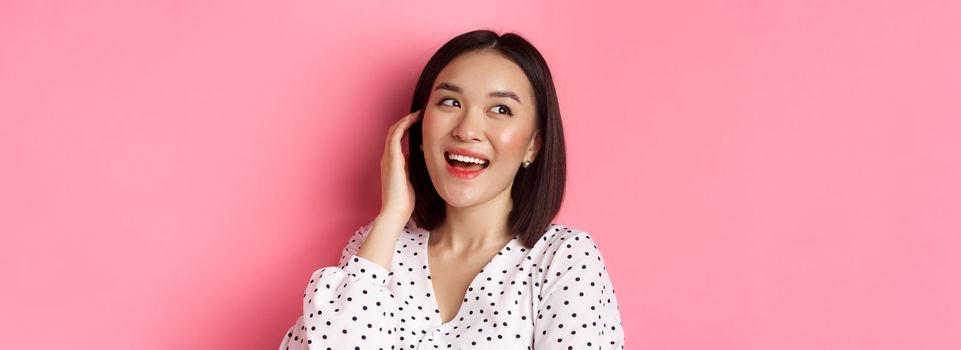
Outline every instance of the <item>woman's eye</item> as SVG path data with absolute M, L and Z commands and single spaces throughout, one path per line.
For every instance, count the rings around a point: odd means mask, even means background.
M 514 116 L 510 108 L 504 105 L 498 105 L 491 109 L 494 113 L 503 114 L 509 115 L 510 116 Z M 438 103 L 438 105 L 443 105 L 455 107 L 460 107 L 460 102 L 452 98 L 442 98 Z
M 438 103 L 442 105 L 455 106 L 459 107 L 460 106 L 459 102 L 451 98 L 444 98 Z M 447 104 L 443 102 L 447 101 L 449 100 L 453 102 L 453 104 Z
M 499 113 L 506 114 L 510 116 L 514 116 L 513 115 L 510 108 L 506 106 L 502 105 L 499 105 L 492 108 L 492 109 L 495 113 Z

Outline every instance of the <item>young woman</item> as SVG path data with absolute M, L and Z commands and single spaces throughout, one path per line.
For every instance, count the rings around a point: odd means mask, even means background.
M 561 119 L 551 74 L 541 54 L 527 41 L 517 34 L 477 30 L 454 37 L 437 51 L 425 66 L 414 92 L 411 112 L 389 129 L 381 162 L 382 208 L 375 220 L 359 228 L 344 248 L 338 267 L 324 267 L 313 272 L 304 294 L 303 313 L 285 334 L 279 349 L 622 349 L 624 338 L 617 300 L 600 252 L 587 232 L 552 222 L 562 202 L 565 180 L 565 151 Z M 410 156 L 403 155 L 401 141 L 407 134 Z

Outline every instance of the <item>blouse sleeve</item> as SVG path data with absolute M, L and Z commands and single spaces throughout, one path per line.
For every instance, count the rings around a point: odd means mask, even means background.
M 327 266 L 313 272 L 305 290 L 303 302 L 303 312 L 288 330 L 279 346 L 279 350 L 334 349 L 352 349 L 356 346 L 363 348 L 390 348 L 395 342 L 397 317 L 393 311 L 397 306 L 395 297 L 387 285 L 393 273 L 380 265 L 355 254 L 369 233 L 372 222 L 358 229 L 344 248 L 338 266 Z
M 549 258 L 546 262 L 539 295 L 535 320 L 534 349 L 624 349 L 624 337 L 618 305 L 611 280 L 607 272 L 600 252 L 587 232 L 579 232 L 559 242 L 556 250 L 548 249 Z

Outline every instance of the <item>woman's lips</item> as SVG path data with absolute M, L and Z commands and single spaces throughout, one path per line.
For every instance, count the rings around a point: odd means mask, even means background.
M 474 178 L 486 171 L 488 167 L 484 167 L 477 170 L 466 170 L 457 168 L 453 166 L 449 163 L 446 163 L 447 169 L 449 174 L 456 178 L 465 180 L 469 180 Z

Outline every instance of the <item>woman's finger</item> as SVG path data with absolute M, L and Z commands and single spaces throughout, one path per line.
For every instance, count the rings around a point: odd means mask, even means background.
M 390 154 L 392 147 L 391 147 L 395 140 L 397 131 L 407 120 L 411 119 L 411 114 L 414 114 L 418 112 L 414 112 L 403 117 L 398 121 L 391 125 L 388 130 L 386 137 L 385 136 L 384 154 Z
M 390 138 L 391 139 L 389 147 L 393 148 L 396 147 L 395 152 L 401 152 L 401 141 L 405 135 L 410 125 L 412 125 L 416 118 L 418 112 L 414 112 L 407 115 L 395 124 L 392 128 Z

